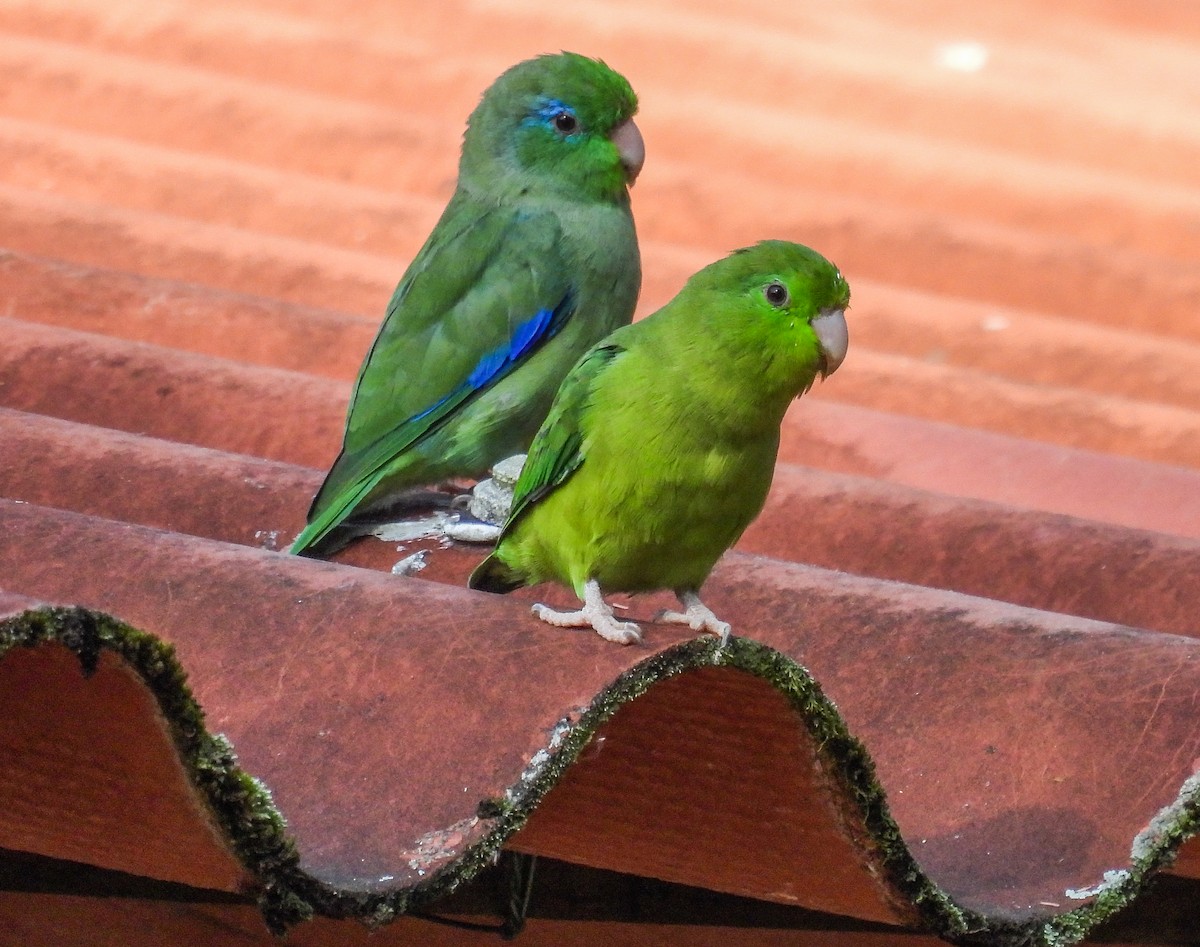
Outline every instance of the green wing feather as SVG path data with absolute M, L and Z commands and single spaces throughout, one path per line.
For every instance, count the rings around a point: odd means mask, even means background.
M 394 461 L 449 419 L 466 402 L 510 373 L 523 359 L 503 366 L 480 388 L 465 384 L 483 358 L 509 344 L 519 327 L 540 311 L 551 310 L 559 321 L 570 316 L 571 272 L 561 253 L 561 232 L 557 217 L 498 208 L 483 210 L 459 193 L 395 290 L 383 323 L 358 375 L 350 405 L 342 450 L 313 501 L 308 525 L 292 546 L 296 553 L 320 540 L 352 512 L 389 471 Z
M 616 344 L 600 344 L 586 353 L 567 376 L 559 390 L 546 420 L 535 436 L 514 491 L 512 507 L 497 543 L 497 549 L 522 516 L 534 508 L 538 501 L 565 483 L 584 461 L 583 442 L 584 438 L 583 421 L 591 400 L 595 378 L 624 350 Z M 495 551 L 472 572 L 468 583 L 471 588 L 503 594 L 525 585 L 527 578 L 519 569 L 511 567 Z
M 513 503 L 501 537 L 511 531 L 516 521 L 542 498 L 566 482 L 585 460 L 582 445 L 584 433 L 582 423 L 591 401 L 594 381 L 624 349 L 616 344 L 602 344 L 587 352 L 563 382 L 547 418 L 532 442 L 526 461 L 514 490 Z

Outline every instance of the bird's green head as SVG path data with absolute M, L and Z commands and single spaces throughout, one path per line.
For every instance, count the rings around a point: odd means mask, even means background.
M 637 99 L 627 80 L 602 62 L 565 51 L 521 62 L 504 72 L 485 93 L 468 121 L 460 167 L 460 184 L 485 194 L 499 191 L 565 195 L 573 199 L 601 201 L 624 200 L 644 161 L 644 144 L 632 117 L 637 109 Z
M 723 303 L 713 306 L 721 331 L 737 335 L 748 351 L 756 351 L 762 355 L 764 376 L 773 373 L 780 374 L 779 382 L 797 380 L 798 393 L 808 389 L 817 374 L 824 378 L 835 371 L 844 360 L 848 346 L 848 331 L 844 315 L 850 301 L 850 289 L 838 268 L 818 253 L 800 244 L 778 240 L 767 240 L 735 252 L 698 272 L 689 283 L 689 288 L 716 295 Z

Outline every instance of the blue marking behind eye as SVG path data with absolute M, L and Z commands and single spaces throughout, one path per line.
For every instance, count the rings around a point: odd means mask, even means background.
M 553 127 L 554 120 L 560 114 L 565 112 L 573 117 L 577 117 L 574 109 L 560 100 L 552 98 L 538 97 L 535 110 L 524 120 L 523 125 L 542 125 Z M 573 138 L 579 133 L 575 132 L 564 137 Z
M 575 115 L 575 111 L 565 103 L 557 99 L 543 99 L 538 111 L 538 114 L 544 119 L 548 120 L 553 118 L 561 112 L 566 112 L 573 116 Z

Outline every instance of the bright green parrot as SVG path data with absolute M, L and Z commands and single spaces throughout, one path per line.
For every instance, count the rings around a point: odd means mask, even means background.
M 565 614 L 537 604 L 534 613 L 554 626 L 594 628 L 603 638 L 625 644 L 641 640 L 638 625 L 616 620 L 602 593 L 673 589 L 685 609 L 658 617 L 726 638 L 731 630 L 700 601 L 698 591 L 722 553 L 732 545 L 764 506 L 777 456 L 781 423 L 789 403 L 839 366 L 846 355 L 849 286 L 835 267 L 816 252 L 791 242 L 766 241 L 734 253 L 696 273 L 673 300 L 646 320 L 618 329 L 584 355 L 565 380 L 541 429 L 537 433 L 514 491 L 513 505 L 494 552 L 470 575 L 470 587 L 500 593 L 550 580 L 572 587 L 585 606 Z
M 338 544 L 339 525 L 387 506 L 410 488 L 456 477 L 477 476 L 498 460 L 525 450 L 546 414 L 559 383 L 581 354 L 615 328 L 630 323 L 640 287 L 640 261 L 628 190 L 642 166 L 645 147 L 632 117 L 638 104 L 628 81 L 601 62 L 567 52 L 518 63 L 495 80 L 467 121 L 455 192 L 438 223 L 397 286 L 377 336 L 360 369 L 350 403 L 342 449 L 311 505 L 307 525 L 290 548 L 293 553 L 315 555 Z

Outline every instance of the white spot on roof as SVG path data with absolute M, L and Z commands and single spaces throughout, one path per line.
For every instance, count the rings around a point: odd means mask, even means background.
M 989 57 L 989 52 L 986 46 L 976 41 L 958 41 L 941 44 L 935 51 L 935 62 L 941 68 L 956 72 L 973 73 L 981 71 L 987 64 Z

